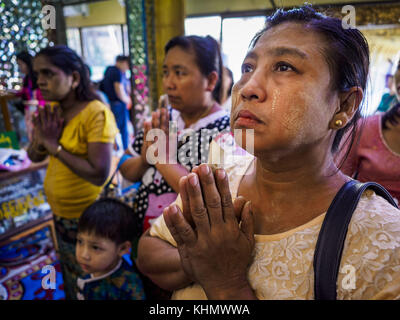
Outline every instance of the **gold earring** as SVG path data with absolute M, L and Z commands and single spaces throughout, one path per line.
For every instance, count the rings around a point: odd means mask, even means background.
M 341 127 L 343 123 L 342 120 L 338 119 L 340 120 L 336 120 L 335 122 L 335 126 L 340 127 Z

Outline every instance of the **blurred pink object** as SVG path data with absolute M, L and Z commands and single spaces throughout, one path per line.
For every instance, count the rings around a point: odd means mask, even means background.
M 391 150 L 383 138 L 381 122 L 382 118 L 382 114 L 378 114 L 371 116 L 366 119 L 358 145 L 353 147 L 341 170 L 346 174 L 352 176 L 358 172 L 356 179 L 362 182 L 371 181 L 377 182 L 387 189 L 391 195 L 399 201 L 400 199 L 400 155 Z

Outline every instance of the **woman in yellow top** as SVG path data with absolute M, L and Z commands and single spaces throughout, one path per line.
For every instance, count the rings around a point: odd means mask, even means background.
M 267 20 L 265 28 L 255 37 L 242 65 L 242 77 L 233 87 L 231 129 L 254 129 L 254 146 L 243 166 L 230 162 L 213 174 L 208 164 L 202 164 L 180 180 L 180 201 L 169 206 L 140 240 L 137 267 L 161 287 L 175 291 L 173 299 L 314 299 L 313 256 L 324 216 L 336 194 L 350 179 L 336 167 L 334 157 L 343 135 L 348 130 L 352 130 L 360 116 L 360 107 L 368 76 L 369 60 L 368 44 L 358 29 L 343 28 L 341 20 L 316 13 L 309 5 L 288 11 L 279 10 Z M 400 299 L 400 211 L 370 189 L 362 195 L 351 219 L 344 245 L 336 289 L 338 299 Z
M 46 106 L 38 109 L 38 114 L 34 119 L 34 137 L 28 149 L 28 155 L 32 161 L 41 161 L 50 156 L 49 163 L 45 178 L 44 187 L 48 202 L 53 212 L 59 249 L 60 262 L 62 267 L 64 282 L 64 287 L 67 299 L 74 299 L 76 278 L 82 272 L 75 260 L 75 239 L 78 220 L 84 209 L 94 202 L 98 196 L 109 174 L 114 140 L 118 131 L 113 114 L 99 99 L 92 89 L 83 61 L 74 51 L 65 46 L 55 46 L 42 49 L 34 59 L 34 70 L 38 76 L 38 85 L 41 90 L 45 100 L 57 102 L 59 107 Z

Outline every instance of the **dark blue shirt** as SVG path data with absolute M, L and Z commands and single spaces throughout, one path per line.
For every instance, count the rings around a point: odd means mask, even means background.
M 136 265 L 130 265 L 123 258 L 120 267 L 111 274 L 107 276 L 101 276 L 96 278 L 89 275 L 87 275 L 82 278 L 78 278 L 77 283 L 77 296 L 78 300 L 145 300 L 145 294 L 142 281 L 139 275 Z
M 106 94 L 110 102 L 111 103 L 115 101 L 123 102 L 117 97 L 117 96 L 116 92 L 114 88 L 114 83 L 117 82 L 122 83 L 124 87 L 125 88 L 127 81 L 127 80 L 124 74 L 115 66 L 109 66 L 106 70 L 104 75 L 104 79 L 102 80 L 100 89 Z

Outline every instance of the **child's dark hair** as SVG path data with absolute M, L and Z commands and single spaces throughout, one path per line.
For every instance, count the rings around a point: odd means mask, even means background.
M 174 47 L 178 46 L 186 51 L 190 52 L 192 49 L 196 58 L 196 62 L 202 74 L 206 77 L 213 71 L 217 72 L 218 76 L 218 80 L 212 93 L 214 100 L 221 104 L 223 89 L 222 83 L 223 79 L 222 75 L 223 67 L 219 44 L 215 39 L 210 36 L 203 37 L 197 36 L 178 36 L 169 40 L 165 47 L 165 54 Z
M 94 89 L 89 77 L 84 63 L 77 53 L 68 47 L 64 45 L 55 45 L 57 46 L 47 47 L 41 50 L 36 56 L 45 56 L 49 59 L 50 63 L 62 70 L 65 74 L 70 75 L 75 71 L 79 73 L 80 77 L 80 80 L 79 84 L 75 90 L 77 100 L 82 101 L 91 101 L 96 99 L 100 100 Z
M 78 228 L 78 233 L 86 232 L 95 234 L 96 236 L 103 237 L 115 242 L 117 245 L 127 241 L 133 241 L 137 234 L 136 226 L 137 222 L 133 210 L 126 204 L 112 198 L 103 198 L 96 201 L 85 210 L 79 219 Z

